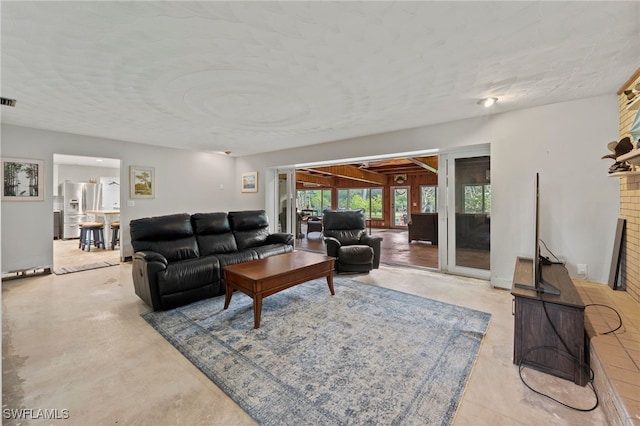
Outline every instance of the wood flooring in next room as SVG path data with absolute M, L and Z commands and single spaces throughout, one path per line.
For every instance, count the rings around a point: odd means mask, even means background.
M 381 262 L 392 264 L 409 265 L 436 269 L 438 266 L 438 247 L 425 242 L 413 242 L 409 244 L 407 240 L 407 231 L 400 229 L 372 229 L 372 235 L 384 238 L 381 245 Z M 326 248 L 323 240 L 323 235 L 318 232 L 312 232 L 306 235 L 306 227 L 303 223 L 302 228 L 303 238 L 296 241 L 298 249 L 322 252 L 326 252 Z
M 372 229 L 370 234 L 384 238 L 381 245 L 381 262 L 389 264 L 406 265 L 436 269 L 438 268 L 438 247 L 427 242 L 415 241 L 408 243 L 408 231 L 404 229 Z M 489 251 L 468 249 L 457 249 L 457 261 L 460 266 L 489 270 L 490 265 Z M 302 223 L 302 238 L 295 241 L 298 249 L 322 252 L 326 252 L 322 233 L 312 232 L 307 235 L 306 224 Z

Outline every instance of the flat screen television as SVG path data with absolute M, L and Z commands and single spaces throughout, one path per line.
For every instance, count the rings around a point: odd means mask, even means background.
M 543 274 L 543 266 L 551 263 L 547 258 L 543 258 L 540 253 L 540 192 L 539 173 L 536 173 L 535 180 L 535 205 L 534 220 L 535 224 L 534 229 L 534 249 L 532 258 L 530 259 L 533 263 L 532 271 L 531 284 L 527 283 L 513 283 L 516 287 L 535 291 L 539 293 L 545 293 L 557 295 L 560 295 L 560 291 L 555 287 L 544 279 Z

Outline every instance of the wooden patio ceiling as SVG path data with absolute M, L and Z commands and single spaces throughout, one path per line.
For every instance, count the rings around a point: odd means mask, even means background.
M 394 176 L 399 174 L 416 175 L 432 173 L 437 173 L 438 167 L 438 156 L 430 156 L 428 157 L 416 157 L 370 161 L 365 161 L 357 163 L 306 168 L 297 170 L 296 175 L 296 181 L 305 184 L 312 186 L 334 186 L 335 177 L 344 178 L 379 185 L 387 185 L 393 182 Z

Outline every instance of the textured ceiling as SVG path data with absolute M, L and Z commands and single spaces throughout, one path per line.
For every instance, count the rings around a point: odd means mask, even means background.
M 1 107 L 3 123 L 166 146 L 209 151 L 232 151 L 234 155 L 246 155 L 479 116 L 490 113 L 476 104 L 479 98 L 493 95 L 500 99 L 493 113 L 615 92 L 640 65 L 640 2 L 627 2 L 245 2 L 2 2 L 1 6 L 2 96 L 17 99 L 16 108 Z

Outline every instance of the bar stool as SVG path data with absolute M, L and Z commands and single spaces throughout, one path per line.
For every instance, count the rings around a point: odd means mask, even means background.
M 118 247 L 120 242 L 119 239 L 119 235 L 120 223 L 119 221 L 115 221 L 110 224 L 111 234 L 111 250 L 114 250 L 116 245 L 118 245 Z
M 81 231 L 79 248 L 83 250 L 86 248 L 87 251 L 90 251 L 93 236 L 93 243 L 95 247 L 100 248 L 100 247 L 105 248 L 104 239 L 104 224 L 97 222 L 87 222 L 80 224 Z

